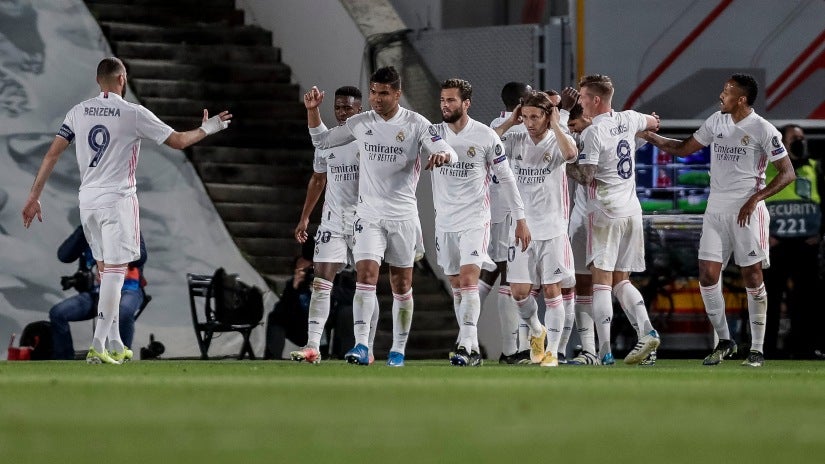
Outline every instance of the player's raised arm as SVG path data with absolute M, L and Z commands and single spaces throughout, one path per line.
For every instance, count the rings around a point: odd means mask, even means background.
M 310 129 L 318 127 L 323 124 L 320 112 L 319 107 L 322 102 L 325 93 L 317 88 L 317 86 L 312 86 L 304 95 L 304 103 L 307 113 L 308 126 Z

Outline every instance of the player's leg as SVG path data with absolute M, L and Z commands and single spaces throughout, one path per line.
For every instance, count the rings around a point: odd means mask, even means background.
M 721 277 L 722 271 L 732 252 L 732 247 L 729 222 L 735 221 L 735 214 L 717 214 L 705 213 L 703 219 L 702 234 L 700 239 L 698 259 L 700 293 L 709 319 L 719 341 L 713 351 L 704 359 L 703 364 L 708 365 L 715 365 L 734 355 L 737 350 L 736 344 L 731 338 L 726 316 L 724 294 L 723 296 Z
M 353 255 L 356 262 L 356 287 L 353 302 L 353 327 L 355 342 L 355 347 L 345 354 L 345 359 L 352 364 L 369 365 L 369 344 L 370 322 L 376 306 L 376 287 L 379 275 L 380 264 L 387 246 L 386 231 L 379 225 L 359 219 L 355 223 L 354 230 L 355 240 L 353 250 Z
M 414 309 L 413 292 L 412 285 L 413 265 L 415 261 L 417 245 L 422 242 L 420 224 L 417 218 L 412 220 L 394 221 L 381 221 L 387 231 L 387 244 L 385 260 L 389 264 L 390 276 L 390 283 L 393 294 L 393 342 L 389 355 L 387 364 L 392 367 L 403 367 L 405 350 L 409 335 Z
M 574 287 L 562 287 L 562 297 L 564 312 L 564 323 L 558 349 L 558 355 L 559 363 L 567 363 L 567 349 L 574 325 L 575 319 L 575 292 Z
M 743 364 L 753 367 L 761 367 L 764 362 L 764 342 L 766 327 L 768 297 L 765 288 L 762 269 L 770 266 L 768 250 L 769 218 L 767 209 L 763 203 L 759 203 L 751 216 L 748 224 L 735 230 L 734 260 L 740 265 L 747 294 L 747 302 L 751 334 L 751 344 L 749 356 Z

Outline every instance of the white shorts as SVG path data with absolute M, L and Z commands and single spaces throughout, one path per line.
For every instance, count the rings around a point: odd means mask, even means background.
M 521 246 L 511 245 L 509 251 L 507 273 L 508 282 L 513 283 L 549 284 L 560 283 L 563 288 L 569 288 L 575 285 L 573 256 L 568 237 L 566 234 L 547 240 L 532 240 L 526 251 L 522 252 Z
M 315 237 L 314 262 L 331 263 L 354 264 L 352 252 L 353 242 L 353 235 L 345 234 L 328 230 L 322 227 L 317 230 Z
M 126 264 L 140 259 L 140 241 L 139 206 L 137 197 L 133 195 L 120 200 L 111 207 L 96 209 L 80 209 L 80 218 L 85 237 L 92 251 L 94 258 L 107 264 Z
M 589 213 L 588 238 L 586 264 L 593 264 L 596 268 L 606 271 L 643 272 L 645 267 L 644 233 L 641 214 L 623 218 L 610 218 L 601 211 Z
M 461 266 L 472 264 L 482 267 L 494 265 L 487 253 L 489 238 L 489 225 L 460 232 L 442 232 L 436 231 L 435 244 L 437 255 L 437 262 L 447 276 L 459 275 Z
M 738 213 L 705 213 L 703 219 L 702 234 L 700 240 L 698 258 L 704 260 L 722 263 L 722 268 L 725 268 L 732 253 L 736 264 L 743 267 L 748 266 L 761 262 L 764 270 L 770 266 L 769 253 L 769 214 L 764 202 L 759 202 L 750 217 L 750 223 L 741 228 L 737 223 Z
M 354 224 L 353 254 L 356 262 L 364 260 L 372 260 L 380 263 L 385 260 L 390 266 L 405 268 L 412 267 L 418 254 L 423 254 L 423 239 L 420 224 L 418 218 L 407 220 L 390 220 L 382 219 L 374 223 L 358 218 Z
M 506 217 L 502 222 L 490 223 L 490 237 L 488 249 L 488 254 L 491 260 L 498 263 L 507 261 L 508 255 L 508 249 L 512 242 L 511 237 L 512 217 L 508 213 Z
M 568 237 L 569 235 L 574 260 L 575 274 L 591 275 L 591 271 L 587 266 L 587 238 L 588 232 L 587 223 L 588 215 L 579 213 L 574 210 L 570 217 L 569 222 Z

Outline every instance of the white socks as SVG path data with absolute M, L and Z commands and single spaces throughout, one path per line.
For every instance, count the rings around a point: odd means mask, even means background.
M 719 339 L 731 340 L 731 338 L 725 312 L 725 303 L 722 291 L 721 282 L 721 276 L 720 281 L 713 285 L 708 287 L 700 286 L 700 291 L 707 315 Z M 748 299 L 750 304 L 750 293 Z
M 562 296 L 559 295 L 553 298 L 545 298 L 544 300 L 546 309 L 545 314 L 545 325 L 547 329 L 547 343 L 546 351 L 554 354 L 559 351 L 560 342 L 565 319 L 565 314 Z
M 528 325 L 530 333 L 529 335 L 536 337 L 540 336 L 542 332 L 542 325 L 538 318 L 537 311 L 537 304 L 532 295 L 528 295 L 524 300 L 514 300 L 518 309 L 519 315 L 524 322 Z
M 414 306 L 412 287 L 408 292 L 402 295 L 393 293 L 393 304 L 392 308 L 393 322 L 393 342 L 391 350 L 399 353 L 404 354 L 411 326 Z
M 376 291 L 376 286 L 362 283 L 357 283 L 353 303 L 353 325 L 355 344 L 361 344 L 368 346 L 369 342 L 370 328 L 372 318 L 377 306 Z
M 575 293 L 569 293 L 567 294 L 562 294 L 564 313 L 564 322 L 558 349 L 557 352 L 560 352 L 566 356 L 568 342 L 572 333 L 573 326 L 575 319 Z
M 747 294 L 747 303 L 750 322 L 751 334 L 751 350 L 764 352 L 764 340 L 766 329 L 767 299 L 767 294 L 763 283 L 757 288 L 746 288 Z
M 598 354 L 601 358 L 606 354 L 612 352 L 610 342 L 612 315 L 612 300 L 611 287 L 607 285 L 597 284 L 593 284 L 593 295 L 592 302 L 593 317 L 597 334 L 599 339 L 599 345 Z
M 519 327 L 521 323 L 518 309 L 511 295 L 511 291 L 508 285 L 499 285 L 498 306 L 501 327 L 502 345 L 502 351 L 505 356 L 513 355 L 518 351 L 519 345 Z
M 334 283 L 316 276 L 311 284 L 313 289 L 309 306 L 308 315 L 308 336 L 307 347 L 316 349 L 319 349 L 320 341 L 324 332 L 324 328 L 330 312 L 330 296 Z
M 581 341 L 582 350 L 593 354 L 597 354 L 596 350 L 595 341 L 594 322 L 592 308 L 592 295 L 576 295 L 575 300 L 575 315 L 577 332 Z
M 637 333 L 638 339 L 653 330 L 642 295 L 628 280 L 624 280 L 615 285 L 613 291 L 615 296 Z
M 120 340 L 118 324 L 112 327 L 113 320 L 115 320 L 119 311 L 119 307 L 122 289 L 125 278 L 127 267 L 105 267 L 101 275 L 101 280 L 99 293 L 98 312 L 92 347 L 99 353 L 103 353 L 105 349 L 105 342 L 110 330 L 115 330 L 118 332 L 116 339 Z

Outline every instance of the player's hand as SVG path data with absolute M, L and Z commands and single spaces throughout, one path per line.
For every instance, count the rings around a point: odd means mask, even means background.
M 35 199 L 30 198 L 27 202 L 22 211 L 23 224 L 25 228 L 29 228 L 35 216 L 36 216 L 39 222 L 42 222 L 42 214 L 40 201 Z
M 430 155 L 428 159 L 428 162 L 425 168 L 426 170 L 430 170 L 436 167 L 440 167 L 445 164 L 450 158 L 450 154 L 447 152 L 437 152 Z
M 521 108 L 522 110 L 522 105 L 518 104 L 514 109 L 511 115 L 511 117 L 510 121 L 512 125 L 516 125 L 524 123 L 523 122 Z
M 308 220 L 300 221 L 294 231 L 294 235 L 297 241 L 302 244 L 308 239 L 308 235 L 306 231 L 308 226 Z
M 652 112 L 651 115 L 652 116 L 656 119 L 656 125 L 654 128 L 650 129 L 653 132 L 658 132 L 658 131 L 660 128 L 660 117 L 656 112 Z
M 559 108 L 555 106 L 550 107 L 549 120 L 548 128 L 552 127 L 553 123 L 554 124 L 558 125 L 560 121 L 560 115 Z
M 560 107 L 568 111 L 578 102 L 579 96 L 579 92 L 575 89 L 571 87 L 567 87 L 561 91 L 561 98 Z
M 311 110 L 316 108 L 323 102 L 324 92 L 320 91 L 316 86 L 312 86 L 304 95 L 304 104 L 307 110 Z
M 227 128 L 231 121 L 233 115 L 227 111 L 223 111 L 217 115 L 210 118 L 208 114 L 208 110 L 204 108 L 203 113 L 202 125 L 200 127 L 207 135 L 211 135 Z
M 526 219 L 521 219 L 516 221 L 515 238 L 515 242 L 516 246 L 521 245 L 522 253 L 526 251 L 532 239 L 530 231 L 527 225 Z
M 755 211 L 758 201 L 754 197 L 750 197 L 742 207 L 741 207 L 737 217 L 737 223 L 740 227 L 744 227 L 750 223 L 750 218 L 751 214 Z

